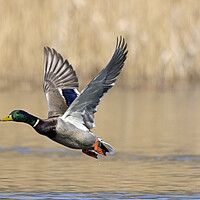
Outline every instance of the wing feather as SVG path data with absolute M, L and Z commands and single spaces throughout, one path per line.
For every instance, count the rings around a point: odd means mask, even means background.
M 115 51 L 110 61 L 106 67 L 93 79 L 73 102 L 61 118 L 65 121 L 69 121 L 79 128 L 83 129 L 84 130 L 89 130 L 95 127 L 94 120 L 95 122 L 94 114 L 97 110 L 96 108 L 104 94 L 110 89 L 113 87 L 115 82 L 116 82 L 117 78 L 120 73 L 126 59 L 128 51 L 125 49 L 127 49 L 127 45 L 125 42 L 124 38 L 120 37 L 120 39 L 117 38 L 117 42 Z
M 63 115 L 67 108 L 70 104 L 78 95 L 78 79 L 75 72 L 72 67 L 66 59 L 64 62 L 62 56 L 53 49 L 52 51 L 49 47 L 45 47 L 47 48 L 44 48 L 44 82 L 43 86 L 44 92 L 46 96 L 48 104 L 48 117 L 54 117 Z

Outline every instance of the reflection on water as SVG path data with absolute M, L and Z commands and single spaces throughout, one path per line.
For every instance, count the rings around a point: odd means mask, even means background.
M 120 192 L 114 194 L 112 193 L 49 193 L 28 193 L 30 194 L 24 193 L 15 193 L 11 194 L 5 193 L 0 193 L 0 199 L 17 199 L 30 200 L 30 197 L 32 200 L 39 199 L 52 199 L 61 200 L 65 199 L 74 200 L 78 200 L 85 199 L 83 200 L 110 199 L 153 199 L 162 200 L 169 199 L 178 200 L 191 199 L 189 200 L 195 199 L 199 199 L 200 197 L 199 195 L 188 195 L 190 196 L 180 195 L 171 194 L 167 195 L 163 194 L 161 195 L 147 194 L 132 194 Z
M 96 124 L 98 129 L 93 130 L 96 134 L 113 145 L 116 150 L 116 154 L 106 157 L 102 157 L 98 160 L 88 157 L 77 150 L 71 150 L 53 142 L 47 138 L 36 133 L 29 125 L 10 122 L 0 124 L 0 199 L 15 199 L 19 198 L 28 199 L 42 199 L 46 198 L 53 199 L 125 199 L 131 198 L 144 199 L 155 199 L 164 198 L 183 199 L 187 198 L 192 199 L 200 199 L 200 187 L 200 90 L 171 92 L 149 92 L 126 91 L 118 89 L 113 89 L 112 92 L 104 97 L 96 115 Z M 24 109 L 33 114 L 45 118 L 47 115 L 47 109 L 46 100 L 42 92 L 27 93 L 15 93 L 1 93 L 0 104 L 0 117 L 4 117 L 14 109 Z

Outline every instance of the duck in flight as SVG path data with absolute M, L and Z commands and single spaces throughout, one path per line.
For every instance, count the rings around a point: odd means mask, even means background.
M 108 92 L 113 86 L 124 65 L 128 51 L 127 50 L 127 45 L 124 38 L 120 37 L 120 39 L 117 38 L 117 42 L 115 51 L 110 61 L 104 69 L 83 89 L 81 93 L 78 92 L 79 83 L 75 72 L 67 60 L 63 61 L 62 56 L 53 49 L 48 47 L 44 48 L 44 82 L 43 87 L 46 97 L 48 105 L 48 119 L 41 119 L 22 110 L 14 110 L 6 117 L 1 119 L 1 121 L 8 121 L 23 122 L 32 126 L 38 133 L 46 136 L 56 142 L 73 149 L 81 149 L 83 153 L 94 158 L 98 158 L 98 154 L 106 155 L 106 153 L 113 153 L 114 149 L 111 145 L 105 142 L 89 130 L 95 127 L 94 120 L 94 113 L 98 111 L 96 108 L 104 94 Z

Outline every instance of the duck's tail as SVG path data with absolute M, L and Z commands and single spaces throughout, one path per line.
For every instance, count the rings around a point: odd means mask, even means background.
M 99 138 L 100 145 L 99 145 L 101 149 L 105 150 L 105 152 L 110 154 L 114 154 L 115 149 L 108 143 L 105 142 L 100 139 Z

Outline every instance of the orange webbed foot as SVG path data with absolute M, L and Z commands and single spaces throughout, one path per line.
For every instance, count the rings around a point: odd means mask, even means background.
M 95 143 L 94 150 L 98 153 L 103 155 L 106 156 L 106 151 L 98 146 L 98 139 L 96 136 L 96 142 Z

